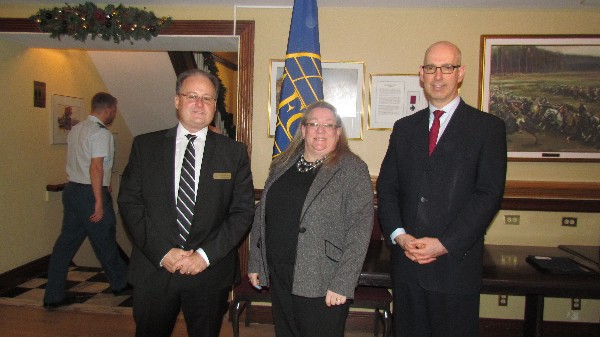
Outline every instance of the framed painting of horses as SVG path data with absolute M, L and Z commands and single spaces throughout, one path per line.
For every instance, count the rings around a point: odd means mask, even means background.
M 481 35 L 480 84 L 479 105 L 480 109 L 500 117 L 506 123 L 508 156 L 510 160 L 539 161 L 600 161 L 600 35 Z

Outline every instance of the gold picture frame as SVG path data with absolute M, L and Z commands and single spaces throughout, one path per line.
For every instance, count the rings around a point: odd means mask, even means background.
M 481 35 L 480 85 L 479 105 L 480 109 L 496 115 L 504 120 L 507 128 L 508 158 L 515 161 L 600 161 L 600 35 Z

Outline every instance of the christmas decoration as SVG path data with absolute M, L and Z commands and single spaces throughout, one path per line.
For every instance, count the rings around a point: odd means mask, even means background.
M 31 16 L 30 19 L 37 23 L 42 32 L 50 33 L 50 37 L 59 39 L 65 34 L 83 42 L 90 36 L 93 41 L 98 36 L 107 41 L 112 39 L 116 43 L 129 40 L 132 45 L 134 40 L 143 39 L 147 41 L 158 35 L 160 31 L 172 23 L 172 17 L 157 18 L 153 12 L 131 7 L 125 7 L 121 5 L 107 5 L 104 9 L 97 7 L 93 2 L 87 2 L 75 6 L 55 7 L 51 9 L 40 9 L 37 14 Z
M 236 135 L 236 128 L 234 124 L 233 117 L 233 113 L 227 112 L 224 99 L 226 96 L 226 92 L 227 90 L 223 84 L 219 76 L 219 71 L 216 65 L 214 57 L 211 52 L 202 52 L 204 63 L 205 69 L 214 75 L 218 78 L 220 83 L 217 104 L 217 110 L 219 114 L 218 118 L 214 118 L 219 121 L 221 125 L 216 126 L 222 129 L 223 133 L 233 139 L 235 139 Z

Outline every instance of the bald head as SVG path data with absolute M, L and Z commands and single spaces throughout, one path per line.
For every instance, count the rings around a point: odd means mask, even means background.
M 459 93 L 459 88 L 465 75 L 465 68 L 461 64 L 461 53 L 459 48 L 451 42 L 445 41 L 441 41 L 435 43 L 428 48 L 425 54 L 423 65 L 420 70 L 420 79 L 423 85 L 424 92 L 430 104 L 437 108 L 441 109 L 457 97 Z
M 428 64 L 428 56 L 431 54 L 441 53 L 454 55 L 454 60 L 453 64 L 457 65 L 461 65 L 461 52 L 459 48 L 454 44 L 448 41 L 438 41 L 430 46 L 425 52 L 424 61 L 423 65 Z

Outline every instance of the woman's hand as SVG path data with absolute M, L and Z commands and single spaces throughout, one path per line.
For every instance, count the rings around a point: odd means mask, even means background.
M 253 287 L 257 289 L 261 289 L 261 285 L 260 285 L 258 273 L 249 273 L 248 276 L 249 277 L 249 281 Z
M 341 295 L 329 290 L 328 289 L 325 300 L 327 306 L 329 307 L 337 305 L 342 305 L 346 303 L 346 296 Z

